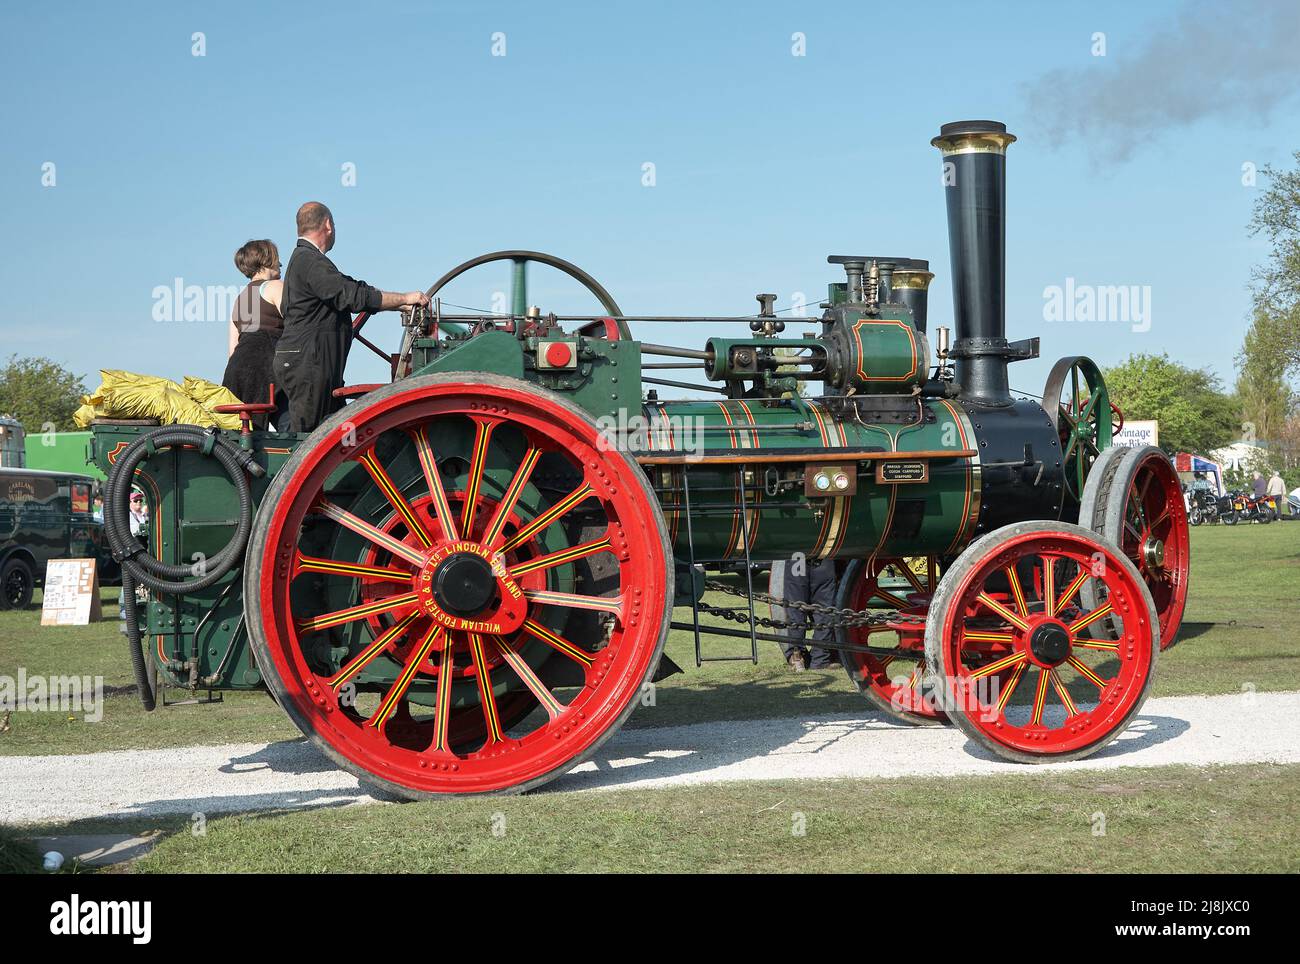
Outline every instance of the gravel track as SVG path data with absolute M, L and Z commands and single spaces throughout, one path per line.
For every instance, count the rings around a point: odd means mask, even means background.
M 1300 692 L 1151 699 L 1126 733 L 1099 754 L 1081 761 L 1045 766 L 1017 765 L 992 757 L 953 728 L 910 728 L 869 712 L 815 718 L 714 722 L 662 728 L 625 729 L 609 741 L 595 758 L 546 787 L 542 792 L 586 791 L 755 780 L 1011 774 L 1036 777 L 1067 769 L 1103 769 L 1181 764 L 1300 763 Z M 0 757 L 0 822 L 16 824 L 101 817 L 150 817 L 159 815 L 300 809 L 374 802 L 353 777 L 336 769 L 305 740 L 272 743 L 108 752 L 88 755 Z

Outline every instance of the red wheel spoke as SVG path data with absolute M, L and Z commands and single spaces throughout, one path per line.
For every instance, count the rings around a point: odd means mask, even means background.
M 409 531 L 413 533 L 426 548 L 433 546 L 432 539 L 410 505 L 400 492 L 376 457 L 373 448 L 357 458 L 387 500 L 402 518 Z
M 419 645 L 414 648 L 402 671 L 387 692 L 375 713 L 367 722 L 369 727 L 382 730 L 406 693 L 442 630 L 441 624 L 433 624 Z
M 486 458 L 492 434 L 498 422 L 494 419 L 474 418 L 476 432 L 466 486 L 464 506 L 462 511 L 461 530 L 469 538 L 472 534 Z
M 904 577 L 913 587 L 918 593 L 925 594 L 929 592 L 928 588 L 921 583 L 916 574 L 908 564 L 904 561 L 899 567 Z
M 611 549 L 612 545 L 609 536 L 604 538 L 581 544 L 570 548 L 534 558 L 509 568 L 510 575 L 517 578 L 528 573 L 545 570 Z
M 1119 643 L 1115 641 L 1096 640 L 1085 638 L 1072 637 L 1072 645 L 1083 648 L 1113 652 L 1118 652 L 1119 647 Z
M 436 459 L 423 429 L 414 429 L 410 434 L 416 445 L 418 456 L 436 515 L 447 541 L 459 541 L 459 535 L 449 505 L 446 493 Z
M 1019 614 L 1027 616 L 1030 613 L 1015 564 L 1013 563 L 1005 569 L 1016 604 Z
M 1093 624 L 1105 616 L 1113 612 L 1113 606 L 1109 603 L 1105 603 L 1086 615 L 1067 625 L 1073 634 L 1077 634 L 1082 629 Z
M 1055 616 L 1056 611 L 1055 580 L 1055 559 L 1045 556 L 1042 560 L 1042 573 L 1043 599 L 1046 615 L 1050 617 Z
M 889 591 L 879 588 L 873 593 L 873 597 L 893 606 L 898 609 L 904 608 L 908 605 L 906 600 Z
M 319 513 L 377 545 L 417 566 L 423 565 L 424 556 L 413 547 L 409 546 L 326 499 L 321 498 L 316 507 Z
M 522 629 L 585 667 L 590 667 L 594 662 L 594 655 L 590 653 L 563 637 L 555 633 L 534 620 L 530 619 L 523 623 Z
M 1033 703 L 1030 725 L 1036 726 L 1041 725 L 1046 702 L 1050 671 L 1041 667 L 1038 671 L 1038 680 Z
M 492 688 L 492 683 L 481 635 L 477 633 L 468 633 L 472 663 L 476 670 L 480 700 L 487 731 L 486 745 L 502 742 L 502 733 L 497 703 Z
M 996 706 L 998 713 L 1002 714 L 1009 703 L 1013 693 L 1028 669 L 1028 660 L 1022 660 L 1015 668 L 1010 678 L 1006 683 L 1001 692 Z
M 317 572 L 373 580 L 406 583 L 412 583 L 413 573 L 398 570 L 300 555 L 297 561 L 297 572 Z
M 347 681 L 362 670 L 390 645 L 404 634 L 417 617 L 418 613 L 410 613 L 377 637 L 355 657 L 344 665 L 329 681 L 329 686 L 336 691 Z
M 1054 668 L 1048 672 L 1052 684 L 1061 702 L 1065 708 L 1067 713 L 1067 718 L 1077 716 L 1079 712 L 1067 689 L 1059 677 L 1059 675 Z
M 505 639 L 494 635 L 491 639 L 511 668 L 537 699 L 550 719 L 557 719 L 564 708 L 521 656 Z
M 521 462 L 510 484 L 497 507 L 494 515 L 481 541 L 485 545 L 491 548 L 499 537 L 524 490 L 541 455 L 541 450 L 537 448 L 529 448 Z
M 1029 658 L 1024 652 L 1017 652 L 985 665 L 969 673 L 970 678 L 977 679 L 984 678 L 995 674 L 1024 662 Z
M 1014 641 L 1014 634 L 1009 632 L 988 631 L 974 630 L 965 630 L 963 636 L 963 640 L 982 642 L 999 642 L 1010 643 Z
M 577 594 L 539 590 L 524 590 L 524 596 L 531 601 L 543 604 L 560 606 L 611 613 L 621 617 L 622 609 L 622 596 L 603 597 L 589 596 Z
M 590 496 L 593 491 L 591 485 L 585 483 L 579 487 L 516 532 L 514 536 L 499 548 L 499 552 L 506 553 L 527 541 L 536 533 L 544 529 Z
M 439 753 L 451 752 L 448 739 L 451 708 L 451 695 L 454 672 L 454 642 L 449 633 L 444 635 L 435 697 L 434 718 L 434 735 L 432 745 L 433 751 Z
M 407 606 L 416 606 L 420 600 L 416 593 L 408 593 L 388 597 L 368 603 L 299 620 L 297 626 L 300 632 L 308 632 L 317 631 L 388 612 Z
M 1067 664 L 1071 666 L 1078 673 L 1089 680 L 1101 690 L 1105 689 L 1107 682 L 1099 676 L 1076 656 L 1071 655 L 1067 660 Z
M 985 592 L 980 592 L 977 598 L 980 602 L 1017 628 L 1023 631 L 1028 629 L 1028 623 L 1018 615 L 990 596 Z
M 1054 615 L 1062 611 L 1084 584 L 1090 576 L 1089 570 L 1080 567 L 1080 572 L 1067 586 L 1065 590 L 1057 597 L 1052 613 Z

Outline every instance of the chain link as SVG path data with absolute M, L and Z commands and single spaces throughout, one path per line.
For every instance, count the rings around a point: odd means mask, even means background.
M 705 580 L 704 589 L 748 600 L 752 603 L 767 603 L 781 608 L 797 610 L 813 617 L 821 615 L 828 618 L 816 626 L 834 629 L 867 626 L 882 626 L 891 622 L 925 624 L 925 616 L 901 613 L 895 610 L 860 610 L 792 600 L 782 600 L 765 593 L 749 593 L 718 580 Z M 698 605 L 699 610 L 733 622 L 750 625 L 751 614 L 716 608 L 702 601 Z M 804 624 L 788 622 L 754 615 L 752 619 L 755 625 L 775 629 L 802 629 Z

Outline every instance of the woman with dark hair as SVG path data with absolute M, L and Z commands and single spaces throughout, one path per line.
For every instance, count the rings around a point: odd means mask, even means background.
M 251 240 L 238 249 L 234 258 L 236 266 L 250 281 L 237 298 L 232 313 L 229 346 L 229 357 L 222 384 L 246 404 L 269 401 L 269 387 L 273 380 L 272 367 L 276 344 L 282 332 L 283 320 L 280 310 L 282 293 L 281 266 L 276 245 L 269 240 Z M 278 426 L 286 409 L 283 393 L 277 389 L 275 401 L 279 407 L 270 419 Z M 260 430 L 267 428 L 268 417 L 259 415 L 252 418 L 253 427 Z

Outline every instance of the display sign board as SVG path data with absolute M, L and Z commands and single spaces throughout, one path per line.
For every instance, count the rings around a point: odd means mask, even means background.
M 41 626 L 84 625 L 101 618 L 100 595 L 96 562 L 92 559 L 59 559 L 48 561 L 44 583 Z
M 1158 420 L 1135 420 L 1125 422 L 1120 432 L 1115 435 L 1113 442 L 1117 445 L 1136 447 L 1147 446 L 1158 446 Z

